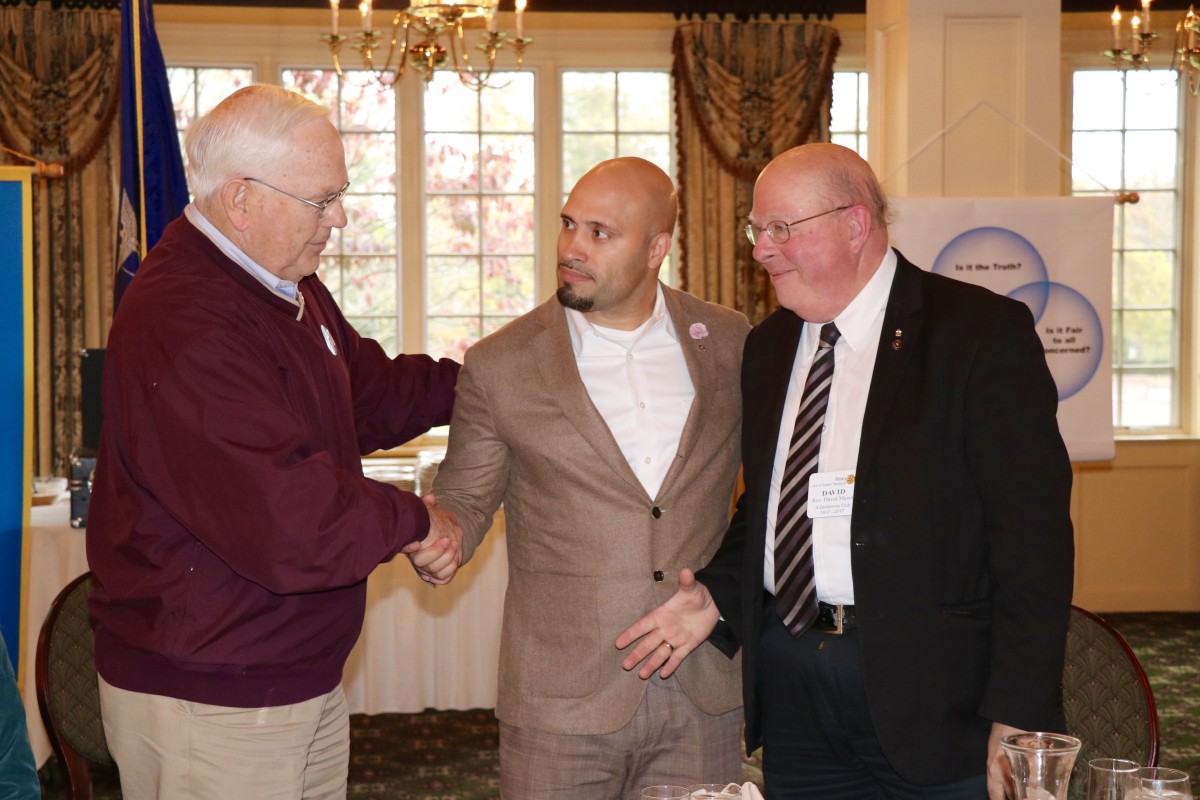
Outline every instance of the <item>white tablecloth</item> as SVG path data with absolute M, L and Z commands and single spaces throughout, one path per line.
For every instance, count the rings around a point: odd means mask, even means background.
M 448 709 L 493 708 L 496 700 L 496 681 L 503 599 L 507 584 L 507 559 L 502 515 L 477 553 L 450 585 L 434 588 L 420 581 L 403 555 L 375 570 L 368 582 L 368 604 L 363 633 L 346 666 L 343 680 L 351 713 L 418 712 L 427 708 Z M 69 506 L 65 499 L 55 504 L 31 508 L 29 593 L 22 653 L 25 681 L 22 687 L 31 742 L 38 765 L 53 753 L 38 711 L 34 684 L 36 644 L 42 621 L 60 589 L 87 569 L 84 530 L 69 527 Z

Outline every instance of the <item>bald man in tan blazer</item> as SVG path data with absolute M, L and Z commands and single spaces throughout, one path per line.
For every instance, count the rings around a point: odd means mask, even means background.
M 741 314 L 660 285 L 657 272 L 670 247 L 677 208 L 674 187 L 664 172 L 642 159 L 621 158 L 599 164 L 578 181 L 562 211 L 557 295 L 468 350 L 459 380 L 447 455 L 435 480 L 436 513 L 454 513 L 465 532 L 464 561 L 480 542 L 501 502 L 505 508 L 510 579 L 504 608 L 497 714 L 501 722 L 501 797 L 513 800 L 635 800 L 645 785 L 734 781 L 740 773 L 740 665 L 707 643 L 698 646 L 670 679 L 645 681 L 624 669 L 615 640 L 624 627 L 674 594 L 681 568 L 698 569 L 714 554 L 724 530 L 739 462 L 741 351 L 749 326 Z

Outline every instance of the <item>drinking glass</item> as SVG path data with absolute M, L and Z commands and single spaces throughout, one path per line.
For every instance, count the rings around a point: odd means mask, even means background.
M 679 786 L 659 785 L 644 788 L 641 793 L 642 800 L 687 800 L 689 797 L 689 789 Z
M 1001 740 L 1001 746 L 1010 764 L 1013 782 L 1014 800 L 1065 800 L 1073 764 L 1081 746 L 1081 741 L 1074 737 L 1053 733 L 1032 732 L 1006 735 Z
M 688 797 L 694 799 L 740 800 L 741 794 L 741 786 L 731 783 L 726 785 L 716 784 L 698 784 L 688 787 Z
M 1181 770 L 1161 767 L 1141 767 L 1138 772 L 1138 788 L 1135 793 L 1126 794 L 1130 800 L 1190 800 L 1192 796 L 1189 774 Z
M 1131 760 L 1107 758 L 1096 758 L 1090 760 L 1087 765 L 1086 800 L 1125 800 L 1133 795 L 1129 793 L 1138 786 L 1138 776 L 1139 764 Z

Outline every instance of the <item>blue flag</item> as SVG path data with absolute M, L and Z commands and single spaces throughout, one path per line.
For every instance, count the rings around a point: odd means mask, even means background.
M 166 226 L 182 212 L 188 201 L 188 193 L 165 64 L 154 28 L 151 0 L 121 0 L 122 24 L 120 66 L 121 82 L 121 190 L 117 240 L 117 270 L 114 283 L 114 310 L 147 252 L 157 242 Z

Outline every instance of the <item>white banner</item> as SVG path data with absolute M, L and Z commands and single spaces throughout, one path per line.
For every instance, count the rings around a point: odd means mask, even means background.
M 1104 460 L 1113 458 L 1111 350 L 1111 282 L 1114 199 L 1110 196 L 1065 198 L 915 198 L 891 200 L 898 217 L 889 230 L 892 244 L 912 262 L 930 271 L 976 284 L 1026 303 L 1032 311 L 1059 394 L 1058 423 L 1072 461 Z

